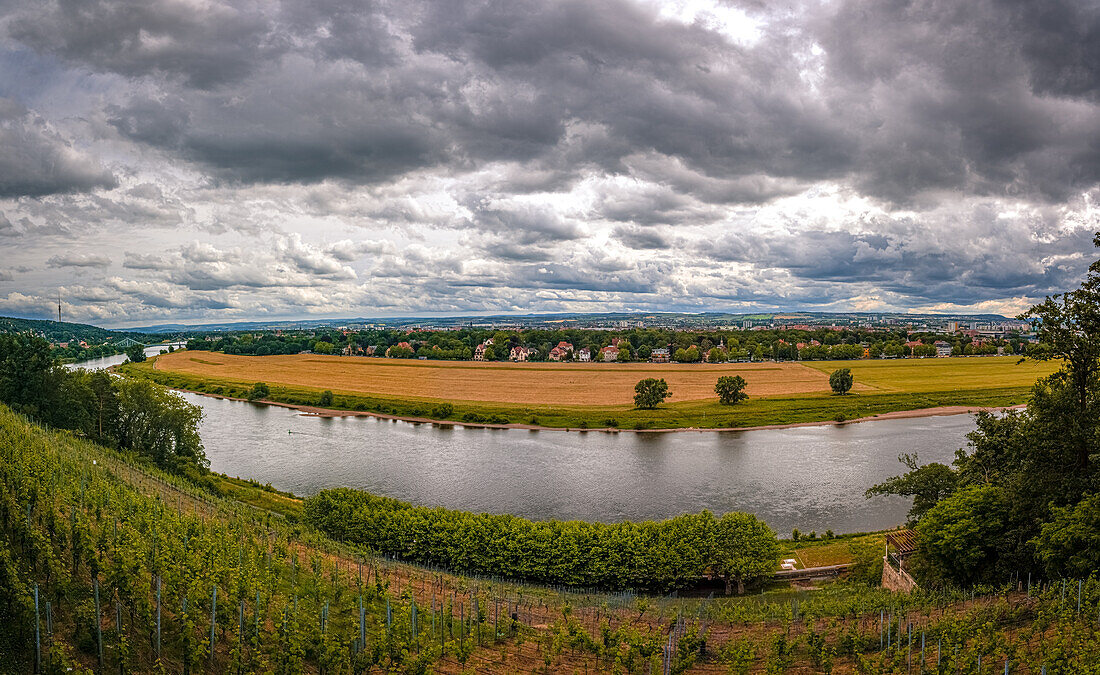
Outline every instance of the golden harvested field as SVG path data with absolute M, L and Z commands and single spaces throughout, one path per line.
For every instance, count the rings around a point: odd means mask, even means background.
M 429 361 L 314 355 L 240 356 L 207 352 L 183 351 L 159 356 L 155 364 L 157 370 L 197 376 L 315 388 L 392 397 L 505 403 L 527 405 L 591 405 L 598 406 L 632 404 L 636 381 L 648 377 L 665 378 L 673 393 L 672 402 L 714 398 L 715 381 L 722 375 L 741 375 L 747 382 L 747 392 L 752 396 L 828 393 L 828 374 L 796 363 L 691 364 L 491 363 L 460 361 Z
M 805 362 L 807 366 L 826 375 L 839 368 L 851 368 L 856 385 L 862 385 L 862 391 L 870 393 L 932 392 L 1025 386 L 1031 385 L 1040 377 L 1051 374 L 1060 367 L 1060 362 L 1019 361 L 1019 356 L 988 356 L 983 357 L 928 358 L 924 359 L 878 359 L 874 360 Z

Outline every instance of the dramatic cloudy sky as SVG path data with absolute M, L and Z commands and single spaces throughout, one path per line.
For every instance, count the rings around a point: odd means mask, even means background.
M 1075 286 L 1095 253 L 1090 238 L 1100 227 L 1100 4 L 1089 0 L 858 0 L 766 2 L 759 0 L 528 0 L 417 2 L 413 0 L 0 0 L 0 314 L 47 317 L 60 289 L 70 318 L 112 326 L 283 317 L 551 311 L 820 309 L 1018 312 L 1036 298 Z

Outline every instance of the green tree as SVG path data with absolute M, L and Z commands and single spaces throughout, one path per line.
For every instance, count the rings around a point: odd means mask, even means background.
M 321 394 L 318 403 L 319 407 L 329 407 L 333 405 L 334 398 L 332 390 L 324 390 Z
M 829 378 L 829 384 L 834 394 L 839 395 L 846 395 L 852 387 L 854 382 L 850 369 L 846 368 L 842 368 L 834 371 Z
M 1035 542 L 1038 557 L 1043 564 L 1047 574 L 1053 577 L 1088 577 L 1100 569 L 1100 493 L 1089 495 L 1073 506 L 1055 508 L 1051 522 L 1043 524 L 1041 531 Z
M 270 394 L 269 386 L 263 382 L 256 382 L 247 395 L 248 401 L 254 401 L 267 398 Z
M 129 361 L 135 363 L 140 363 L 145 361 L 147 357 L 146 357 L 143 346 L 139 344 L 135 344 L 126 349 L 126 355 Z
M 659 379 L 653 378 L 646 378 L 639 381 L 635 387 L 634 403 L 637 408 L 646 409 L 654 409 L 668 397 L 672 395 L 668 388 L 668 384 L 663 378 Z
M 915 528 L 919 536 L 918 569 L 938 579 L 949 579 L 963 586 L 995 578 L 999 570 L 998 561 L 1003 558 L 1002 552 L 1009 546 L 1008 503 L 1003 489 L 992 485 L 974 485 L 962 489 L 937 504 L 927 512 Z
M 866 499 L 878 495 L 898 495 L 914 499 L 909 514 L 910 523 L 915 523 L 930 509 L 940 501 L 954 492 L 958 483 L 958 476 L 952 468 L 939 463 L 932 463 L 919 467 L 917 454 L 903 454 L 898 458 L 910 471 L 871 487 L 865 493 Z
M 723 376 L 718 378 L 715 389 L 721 403 L 725 405 L 732 405 L 748 398 L 748 395 L 744 392 L 747 382 L 740 376 Z
M 651 357 L 652 353 L 652 348 L 647 345 L 641 345 L 637 351 L 637 357 L 641 360 L 647 360 Z
M 315 342 L 312 349 L 313 352 L 319 354 L 332 354 L 334 349 L 334 344 L 330 342 L 320 340 Z
M 714 560 L 713 571 L 726 582 L 726 595 L 731 593 L 733 584 L 736 584 L 738 594 L 744 594 L 746 584 L 768 577 L 775 571 L 778 562 L 780 550 L 774 530 L 751 514 L 735 512 L 723 515 L 714 525 Z
M 60 384 L 65 375 L 64 371 L 51 355 L 49 344 L 43 339 L 28 333 L 18 334 L 0 334 L 0 400 L 17 411 L 52 423 L 51 416 L 55 411 L 58 400 Z
M 628 346 L 623 345 L 619 347 L 619 352 L 617 357 L 617 361 L 622 362 L 628 362 L 632 360 L 631 351 Z
M 1037 328 L 1039 341 L 1047 348 L 1028 356 L 1039 360 L 1062 360 L 1065 366 L 1052 377 L 1065 381 L 1073 389 L 1075 414 L 1065 420 L 1064 434 L 1070 439 L 1076 450 L 1075 464 L 1080 471 L 1088 468 L 1090 455 L 1095 447 L 1100 410 L 1098 379 L 1100 372 L 1100 259 L 1091 264 L 1086 279 L 1077 290 L 1060 295 L 1048 296 L 1044 302 L 1032 308 L 1020 318 L 1029 318 Z M 1100 247 L 1100 232 L 1094 237 L 1094 244 Z
M 118 418 L 118 440 L 120 448 L 150 458 L 158 467 L 179 473 L 191 473 L 204 470 L 208 464 L 198 431 L 203 415 L 201 408 L 188 402 L 174 392 L 146 380 L 134 379 L 122 379 L 117 384 L 119 413 Z

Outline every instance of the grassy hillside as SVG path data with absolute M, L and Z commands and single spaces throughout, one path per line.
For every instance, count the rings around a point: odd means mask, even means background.
M 41 320 L 24 319 L 9 317 L 0 317 L 0 332 L 18 333 L 23 332 L 32 332 L 36 334 L 42 334 L 47 340 L 55 342 L 73 340 L 85 340 L 91 343 L 100 343 L 110 338 L 121 339 L 128 336 L 141 340 L 141 334 L 119 331 L 114 331 L 87 324 Z
M 778 589 L 747 598 L 673 598 L 574 592 L 459 576 L 376 558 L 336 544 L 276 514 L 204 493 L 177 478 L 132 464 L 124 457 L 66 434 L 43 430 L 0 406 L 0 663 L 6 672 L 33 672 L 37 631 L 43 672 L 89 672 L 100 668 L 104 672 L 432 672 L 447 673 L 578 672 L 819 673 L 918 673 L 922 655 L 928 673 L 940 659 L 940 672 L 974 672 L 980 655 L 984 672 L 1000 672 L 1007 657 L 1014 673 L 1095 673 L 1100 662 L 1100 582 L 1082 582 L 1068 580 L 1025 591 L 985 588 L 903 596 L 865 587 L 837 583 L 817 589 Z M 159 661 L 157 635 L 158 579 L 160 588 Z M 240 490 L 259 490 L 245 481 Z

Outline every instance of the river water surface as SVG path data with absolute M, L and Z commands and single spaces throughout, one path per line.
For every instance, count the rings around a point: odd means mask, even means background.
M 784 536 L 792 530 L 844 533 L 888 528 L 904 522 L 909 499 L 880 497 L 864 499 L 865 488 L 905 470 L 896 458 L 901 452 L 918 453 L 921 460 L 949 463 L 975 426 L 971 415 L 942 416 L 775 430 L 659 433 L 498 430 L 410 423 L 365 417 L 322 418 L 281 407 L 226 400 L 185 393 L 184 398 L 202 407 L 206 415 L 200 430 L 212 470 L 259 481 L 305 497 L 327 487 L 353 487 L 419 504 L 480 512 L 509 513 L 536 519 L 629 520 L 660 519 L 707 509 L 719 514 L 734 510 L 753 512 Z M 124 355 L 76 364 L 88 368 L 102 368 L 125 361 Z M 146 354 L 155 355 L 163 347 L 151 347 Z
M 738 510 L 755 513 L 780 533 L 832 530 L 837 533 L 883 529 L 903 523 L 909 506 L 907 498 L 863 498 L 866 488 L 905 469 L 896 459 L 900 452 L 918 452 L 921 460 L 949 463 L 975 424 L 969 415 L 886 420 L 843 425 L 755 431 L 632 433 L 502 430 L 419 424 L 364 417 L 327 418 L 305 415 L 291 409 L 183 394 L 206 411 L 201 433 L 213 471 L 250 478 L 305 496 L 328 487 L 347 486 L 420 504 L 481 512 L 510 513 L 536 519 L 629 520 L 657 519 L 708 509 L 716 513 Z

